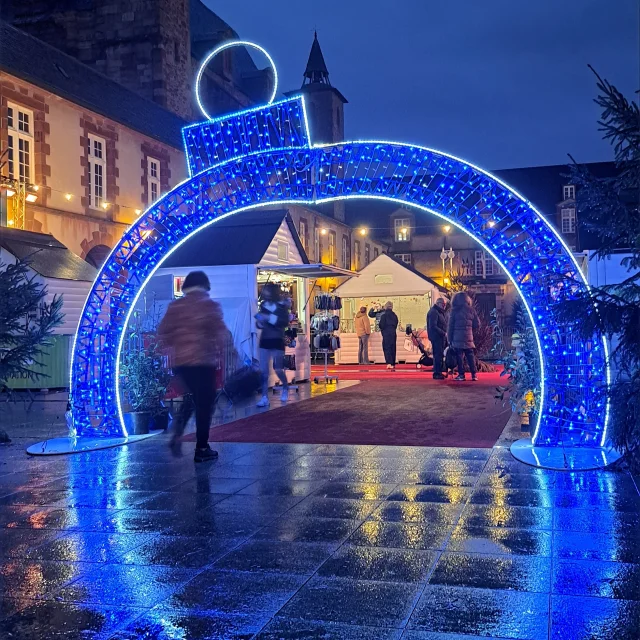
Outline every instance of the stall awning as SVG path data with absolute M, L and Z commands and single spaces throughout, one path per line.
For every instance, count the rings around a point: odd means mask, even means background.
M 313 279 L 328 277 L 359 277 L 359 273 L 347 269 L 343 269 L 335 266 L 322 264 L 290 264 L 286 265 L 265 265 L 259 266 L 259 271 L 266 271 L 280 274 Z

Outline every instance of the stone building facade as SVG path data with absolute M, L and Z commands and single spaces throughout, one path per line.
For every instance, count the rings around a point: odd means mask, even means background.
M 71 56 L 139 95 L 188 120 L 199 117 L 194 101 L 193 80 L 202 59 L 218 42 L 239 37 L 234 30 L 198 0 L 95 0 L 90 2 L 75 0 L 3 0 L 0 6 L 0 18 Z M 249 106 L 253 102 L 267 96 L 273 79 L 270 69 L 259 69 L 245 50 L 234 49 L 225 52 L 207 68 L 203 85 L 205 101 L 212 113 L 225 113 Z
M 125 230 L 150 203 L 187 175 L 180 132 L 185 121 L 87 67 L 76 60 L 5 23 L 0 23 L 0 152 L 3 160 L 2 175 L 34 186 L 36 201 L 26 204 L 22 228 L 52 235 L 75 253 L 95 264 L 100 263 Z M 17 199 L 7 197 L 7 189 L 1 192 L 4 224 L 17 226 Z

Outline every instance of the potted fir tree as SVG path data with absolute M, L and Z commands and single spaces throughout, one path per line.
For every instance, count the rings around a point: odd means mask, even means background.
M 168 425 L 168 412 L 163 403 L 170 380 L 170 374 L 166 366 L 166 359 L 160 351 L 153 332 L 144 332 L 136 316 L 127 330 L 120 362 L 121 385 L 126 406 L 125 419 L 128 423 L 130 434 L 146 434 L 152 428 L 166 429 Z

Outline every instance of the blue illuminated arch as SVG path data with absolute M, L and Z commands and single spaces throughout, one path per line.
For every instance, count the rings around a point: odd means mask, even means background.
M 71 379 L 73 428 L 77 437 L 120 438 L 127 436 L 119 399 L 119 354 L 128 318 L 144 285 L 170 253 L 193 234 L 222 217 L 250 208 L 281 203 L 314 204 L 349 198 L 379 198 L 410 206 L 438 215 L 475 238 L 505 270 L 521 294 L 535 330 L 541 368 L 540 409 L 535 421 L 532 442 L 535 448 L 587 448 L 600 451 L 607 441 L 608 407 L 597 391 L 609 383 L 605 342 L 579 340 L 572 325 L 559 325 L 554 317 L 556 305 L 587 286 L 574 257 L 554 228 L 528 201 L 492 175 L 463 160 L 422 146 L 380 141 L 348 142 L 315 146 L 311 144 L 303 96 L 297 97 L 184 128 L 183 135 L 190 177 L 150 207 L 123 235 L 100 271 L 85 304 L 74 345 Z M 576 284 L 571 288 L 565 285 L 567 275 L 575 277 Z

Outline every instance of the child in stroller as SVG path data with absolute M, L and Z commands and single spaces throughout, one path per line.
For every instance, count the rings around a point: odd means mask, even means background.
M 406 325 L 406 335 L 409 336 L 413 344 L 421 352 L 421 356 L 416 366 L 417 369 L 421 369 L 433 365 L 433 359 L 427 350 L 423 343 L 417 330 L 413 330 L 411 324 Z

